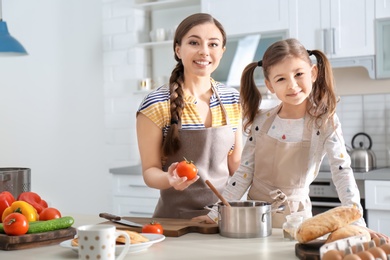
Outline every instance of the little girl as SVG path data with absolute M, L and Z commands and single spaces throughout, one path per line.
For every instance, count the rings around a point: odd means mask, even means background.
M 285 205 L 285 210 L 274 213 L 272 219 L 273 227 L 281 227 L 286 220 L 285 216 L 297 212 L 305 218 L 312 217 L 312 208 L 309 196 L 309 186 L 317 176 L 323 159 L 326 154 L 331 166 L 332 178 L 335 185 L 342 205 L 347 206 L 355 205 L 362 211 L 359 191 L 350 165 L 351 161 L 346 149 L 340 122 L 335 112 L 337 101 L 335 93 L 331 66 L 325 54 L 318 50 L 308 51 L 297 39 L 287 39 L 272 44 L 266 51 L 262 61 L 251 63 L 244 70 L 242 76 L 240 90 L 244 122 L 244 129 L 248 136 L 241 159 L 241 164 L 229 182 L 222 195 L 228 200 L 239 200 L 248 189 L 247 199 L 265 201 L 278 205 Z M 263 67 L 266 87 L 280 99 L 280 105 L 271 109 L 259 110 L 261 95 L 255 84 L 253 77 L 254 71 L 258 67 Z M 219 218 L 214 210 L 207 215 L 216 222 Z M 362 218 L 354 224 L 366 226 L 365 222 Z M 313 64 L 309 56 L 315 56 L 317 63 Z M 385 236 L 369 230 L 372 236 Z

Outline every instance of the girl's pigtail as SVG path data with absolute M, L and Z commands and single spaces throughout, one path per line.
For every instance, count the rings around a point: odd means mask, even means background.
M 246 66 L 242 74 L 241 80 L 240 91 L 240 97 L 242 106 L 244 123 L 243 127 L 245 132 L 248 133 L 250 132 L 250 127 L 253 122 L 256 115 L 259 107 L 261 103 L 261 94 L 255 83 L 254 78 L 254 71 L 257 66 L 262 66 L 262 61 L 257 62 L 253 62 Z

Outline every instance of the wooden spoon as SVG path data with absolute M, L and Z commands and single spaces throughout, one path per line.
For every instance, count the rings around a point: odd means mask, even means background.
M 210 182 L 211 181 L 207 180 L 205 182 L 215 194 L 222 202 L 225 206 L 229 207 L 231 206 L 228 202 L 218 191 Z

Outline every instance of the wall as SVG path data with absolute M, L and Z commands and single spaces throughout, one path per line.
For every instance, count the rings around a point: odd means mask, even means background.
M 22 57 L 0 57 L 0 167 L 27 167 L 32 169 L 32 190 L 38 193 L 52 205 L 65 213 L 96 213 L 111 210 L 111 194 L 105 141 L 104 102 L 102 60 L 102 8 L 101 0 L 33 0 L 3 0 L 3 20 L 7 22 L 10 33 L 22 43 L 30 55 Z

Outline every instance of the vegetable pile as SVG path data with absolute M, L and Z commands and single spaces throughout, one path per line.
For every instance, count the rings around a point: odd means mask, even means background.
M 9 191 L 4 191 L 0 193 L 0 233 L 4 233 L 11 236 L 15 236 L 34 233 L 46 232 L 71 227 L 75 220 L 69 216 L 62 217 L 59 210 L 48 206 L 47 202 L 40 197 L 36 192 L 22 192 L 16 200 Z

